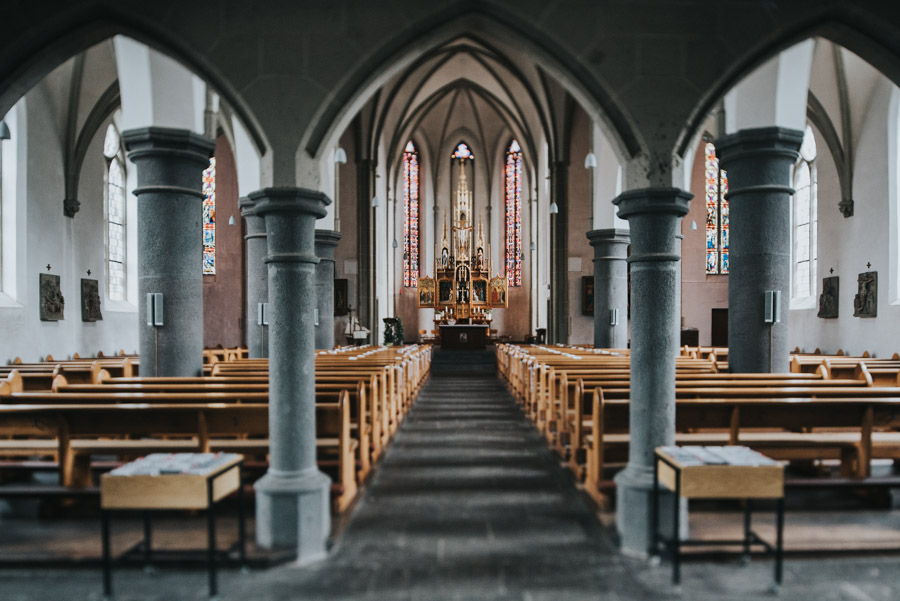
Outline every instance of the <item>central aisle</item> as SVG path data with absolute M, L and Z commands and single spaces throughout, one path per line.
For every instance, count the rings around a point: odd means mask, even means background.
M 594 519 L 540 437 L 497 378 L 494 354 L 482 351 L 436 351 L 432 377 L 406 419 L 329 558 L 317 566 L 282 571 L 267 578 L 266 598 L 289 598 L 288 591 L 303 599 L 404 599 L 541 600 L 596 599 L 612 586 L 620 590 L 630 578 Z

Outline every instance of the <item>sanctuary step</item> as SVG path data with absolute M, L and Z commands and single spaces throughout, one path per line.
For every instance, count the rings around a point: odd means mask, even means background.
M 491 378 L 496 372 L 497 368 L 496 353 L 492 350 L 476 350 L 435 348 L 432 362 L 432 373 L 436 376 L 463 376 L 468 375 Z

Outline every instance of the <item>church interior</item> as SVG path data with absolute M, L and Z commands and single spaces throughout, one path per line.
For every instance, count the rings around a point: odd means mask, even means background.
M 215 3 L 30 0 L 6 6 L 0 64 L 0 599 L 338 599 L 407 600 L 765 599 L 894 601 L 900 594 L 900 4 L 878 1 L 765 2 L 686 0 L 515 3 L 506 0 L 369 3 L 357 1 Z

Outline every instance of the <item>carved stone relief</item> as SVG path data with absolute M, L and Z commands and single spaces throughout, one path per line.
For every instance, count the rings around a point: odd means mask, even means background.
M 81 298 L 82 320 L 88 322 L 98 321 L 103 319 L 101 311 L 101 303 L 98 280 L 90 279 L 81 279 Z
M 64 319 L 64 310 L 65 300 L 61 293 L 60 282 L 60 276 L 56 275 L 42 273 L 40 276 L 40 319 L 43 321 L 55 321 Z
M 837 276 L 823 278 L 823 291 L 819 298 L 819 304 L 818 317 L 823 318 L 838 318 L 839 314 L 839 277 Z
M 872 271 L 859 274 L 858 279 L 858 292 L 855 296 L 854 301 L 854 316 L 861 317 L 877 317 L 877 271 Z

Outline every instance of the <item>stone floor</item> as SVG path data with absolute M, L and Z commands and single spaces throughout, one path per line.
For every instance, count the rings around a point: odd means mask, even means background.
M 670 586 L 670 567 L 625 558 L 617 553 L 612 528 L 600 521 L 494 375 L 493 355 L 444 352 L 436 356 L 434 373 L 337 540 L 327 560 L 308 567 L 287 566 L 249 571 L 224 570 L 220 577 L 222 600 L 370 600 L 374 601 L 505 600 L 529 601 L 690 599 L 705 600 L 770 599 L 771 561 L 761 557 L 744 566 L 734 560 L 692 559 L 683 566 L 684 585 L 677 591 Z M 781 598 L 793 600 L 895 601 L 900 598 L 900 557 L 895 553 L 879 555 L 788 556 Z M 96 564 L 85 568 L 0 568 L 0 600 L 9 601 L 100 599 L 100 578 Z M 200 599 L 206 596 L 206 582 L 201 565 L 187 570 L 166 566 L 151 575 L 138 569 L 121 569 L 114 574 L 118 601 Z M 896 513 L 889 513 L 888 529 L 900 525 Z M 0 555 L 3 551 L 3 532 L 0 528 Z

